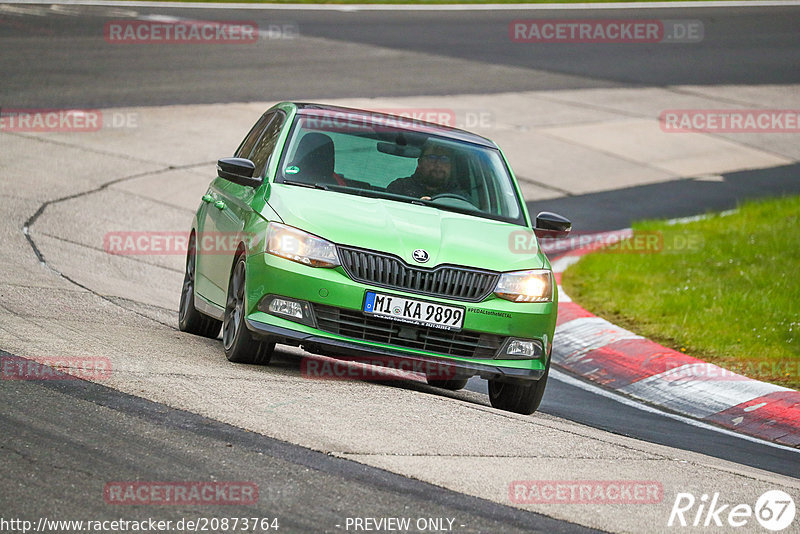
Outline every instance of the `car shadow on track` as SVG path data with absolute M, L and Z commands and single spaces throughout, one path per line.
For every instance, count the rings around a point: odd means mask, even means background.
M 480 392 L 480 388 L 472 387 L 473 382 L 484 382 L 476 378 L 471 379 L 467 388 L 457 391 L 452 391 L 428 385 L 422 374 L 327 357 L 306 352 L 298 353 L 298 349 L 278 345 L 268 366 L 252 366 L 263 367 L 265 371 L 273 370 L 314 381 L 345 381 L 366 383 L 440 397 L 463 401 L 474 405 L 492 409 L 484 387 L 484 392 Z

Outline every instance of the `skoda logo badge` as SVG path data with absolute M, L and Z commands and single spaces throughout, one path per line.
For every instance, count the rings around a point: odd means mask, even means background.
M 428 252 L 423 249 L 417 249 L 413 251 L 412 256 L 414 260 L 420 263 L 425 263 L 429 260 L 429 256 Z

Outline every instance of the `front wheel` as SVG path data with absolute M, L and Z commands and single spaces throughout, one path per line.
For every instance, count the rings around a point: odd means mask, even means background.
M 228 287 L 228 294 L 222 328 L 223 345 L 226 357 L 230 362 L 265 365 L 269 364 L 276 343 L 254 338 L 245 325 L 245 287 L 246 265 L 244 256 L 240 256 L 236 261 Z
M 507 411 L 528 415 L 533 413 L 539 408 L 546 386 L 547 380 L 549 373 L 550 362 L 548 361 L 543 375 L 538 381 L 531 383 L 506 383 L 491 379 L 488 382 L 488 386 L 490 402 L 493 407 Z

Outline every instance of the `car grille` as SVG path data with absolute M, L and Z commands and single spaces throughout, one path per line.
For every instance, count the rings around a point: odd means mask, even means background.
M 445 331 L 429 327 L 410 325 L 372 317 L 361 312 L 322 305 L 314 304 L 318 325 L 321 330 L 354 339 L 381 343 L 432 352 L 445 355 L 472 358 L 493 358 L 506 339 L 502 336 L 469 331 Z
M 396 256 L 376 252 L 348 247 L 338 246 L 338 252 L 343 266 L 349 277 L 357 281 L 383 287 L 402 290 L 427 295 L 475 302 L 483 300 L 495 288 L 499 274 L 493 272 L 453 266 L 440 266 L 433 269 L 426 269 L 409 266 Z

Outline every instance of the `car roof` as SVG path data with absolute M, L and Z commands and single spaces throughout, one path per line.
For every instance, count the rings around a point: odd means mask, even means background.
M 305 102 L 286 102 L 296 107 L 299 115 L 329 116 L 341 114 L 373 120 L 383 118 L 400 122 L 402 128 L 431 134 L 497 149 L 497 145 L 492 141 L 479 135 L 460 129 L 420 120 L 405 116 L 347 107 Z

